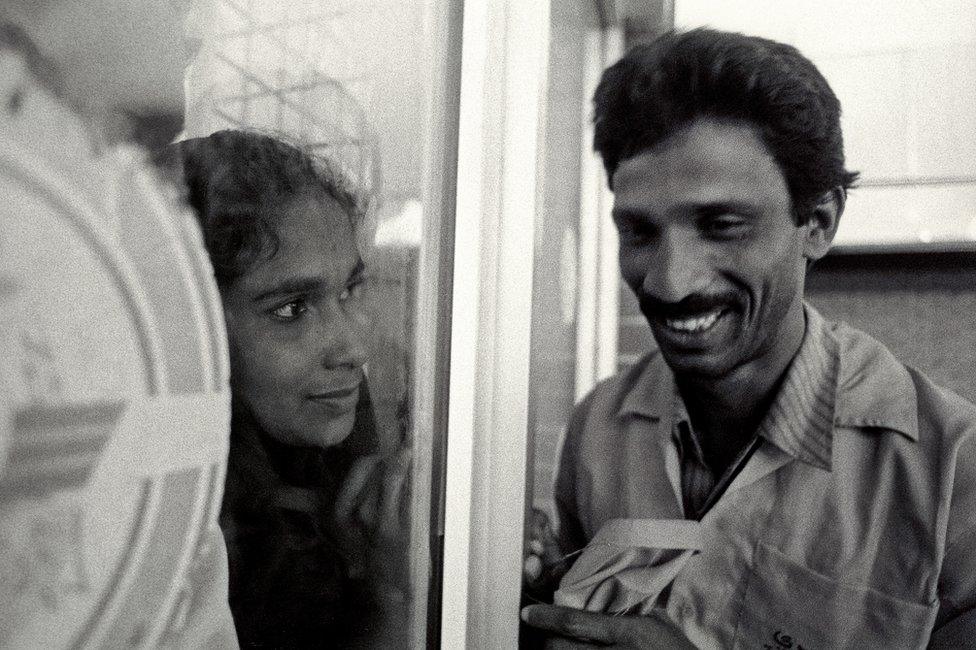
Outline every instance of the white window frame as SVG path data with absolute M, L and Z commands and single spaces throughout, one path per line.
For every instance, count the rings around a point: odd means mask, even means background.
M 547 76 L 549 62 L 550 0 L 464 2 L 452 299 L 450 326 L 450 365 L 440 632 L 441 648 L 517 648 L 527 486 L 530 334 L 535 231 L 542 192 Z M 587 318 L 597 318 L 593 339 L 604 341 L 598 354 L 601 375 L 616 362 L 616 236 L 608 219 L 609 205 L 605 188 L 597 190 L 602 227 L 597 233 L 597 282 L 590 288 L 597 301 Z M 593 37 L 586 92 L 592 92 L 603 68 L 622 46 L 622 37 L 613 28 Z M 605 186 L 601 169 L 595 171 L 596 187 Z M 593 192 L 592 178 L 584 192 Z M 586 169 L 593 171 L 592 153 Z
M 581 151 L 578 290 L 576 340 L 577 344 L 575 394 L 578 402 L 601 380 L 616 372 L 618 365 L 618 345 L 620 278 L 618 264 L 618 236 L 611 217 L 613 199 L 600 158 L 592 149 L 594 135 L 589 98 L 593 96 L 604 69 L 622 56 L 624 47 L 624 36 L 618 20 L 602 31 L 587 35 L 584 77 L 583 135 Z
M 540 150 L 548 58 L 549 2 L 500 1 L 464 3 L 451 334 L 441 627 L 441 648 L 512 648 L 517 646 L 527 459 L 529 352 L 532 292 L 533 234 L 539 206 Z

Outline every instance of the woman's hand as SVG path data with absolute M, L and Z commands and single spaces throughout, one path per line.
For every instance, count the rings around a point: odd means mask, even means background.
M 358 458 L 353 464 L 338 494 L 334 508 L 335 523 L 341 543 L 350 562 L 351 571 L 372 583 L 380 594 L 392 589 L 406 590 L 408 581 L 408 532 L 406 523 L 410 449 L 404 448 L 389 455 L 372 454 Z

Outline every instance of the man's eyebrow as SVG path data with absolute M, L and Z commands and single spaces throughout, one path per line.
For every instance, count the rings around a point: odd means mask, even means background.
M 754 213 L 755 207 L 746 202 L 730 200 L 728 201 L 717 201 L 701 204 L 695 207 L 694 211 L 697 216 L 705 218 L 717 216 L 732 213 L 744 216 L 748 216 Z
M 631 221 L 646 219 L 646 214 L 638 209 L 622 207 L 614 207 L 611 212 L 611 216 L 614 221 Z

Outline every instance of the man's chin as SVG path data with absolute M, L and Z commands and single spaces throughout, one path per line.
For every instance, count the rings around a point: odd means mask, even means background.
M 698 351 L 692 352 L 669 349 L 665 346 L 659 346 L 663 357 L 665 361 L 675 376 L 691 379 L 712 380 L 720 379 L 728 375 L 734 365 L 724 352 L 710 351 Z

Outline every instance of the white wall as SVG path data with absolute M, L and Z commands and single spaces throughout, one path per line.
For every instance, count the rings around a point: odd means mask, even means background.
M 676 0 L 675 19 L 679 27 L 706 25 L 767 37 L 794 44 L 820 68 L 841 100 L 848 167 L 862 172 L 862 187 L 851 194 L 838 238 L 838 243 L 905 242 L 976 239 L 976 4 L 968 0 L 863 0 L 857 3 L 840 0 L 740 0 L 718 3 L 708 0 Z

